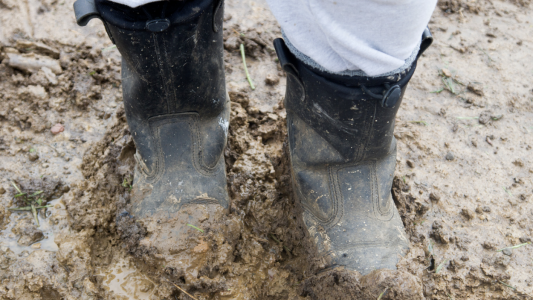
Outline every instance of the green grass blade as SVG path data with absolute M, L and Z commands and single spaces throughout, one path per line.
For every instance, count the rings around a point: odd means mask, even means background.
M 187 226 L 191 227 L 203 233 L 204 233 L 204 230 L 201 229 L 191 224 L 187 224 Z
M 440 272 L 440 270 L 444 267 L 445 263 L 447 263 L 448 260 L 444 260 L 437 268 L 435 272 L 436 274 Z
M 504 248 L 497 250 L 497 252 L 500 252 L 507 249 L 514 249 L 529 245 L 530 243 L 531 245 L 531 242 L 527 242 L 522 244 L 517 245 Z

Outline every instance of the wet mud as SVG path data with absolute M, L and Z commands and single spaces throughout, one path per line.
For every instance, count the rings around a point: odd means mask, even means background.
M 365 276 L 339 268 L 328 269 L 311 244 L 301 223 L 299 206 L 292 197 L 283 100 L 286 79 L 277 62 L 271 41 L 282 33 L 264 1 L 226 1 L 224 37 L 226 81 L 231 102 L 231 114 L 228 145 L 225 152 L 228 189 L 232 201 L 228 213 L 210 204 L 184 210 L 166 222 L 139 222 L 125 214 L 132 192 L 135 147 L 126 123 L 120 85 L 120 53 L 109 43 L 102 25 L 97 20 L 82 28 L 75 26 L 71 9 L 73 1 L 32 0 L 22 1 L 0 0 L 0 299 L 192 299 L 315 299 L 532 299 L 533 293 L 533 70 L 533 11 L 529 1 L 440 1 L 429 25 L 436 43 L 425 53 L 409 86 L 396 121 L 398 156 L 392 194 L 410 239 L 410 251 L 397 265 L 398 270 L 377 270 Z M 42 207 L 36 211 L 38 226 L 32 212 L 16 210 L 26 206 L 15 186 L 28 195 L 37 194 Z M 245 45 L 247 64 L 256 89 L 252 91 L 246 79 L 239 50 L 240 43 Z M 185 228 L 178 241 L 166 238 L 175 227 Z

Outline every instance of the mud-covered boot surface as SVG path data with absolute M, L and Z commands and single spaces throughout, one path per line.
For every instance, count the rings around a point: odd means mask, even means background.
M 126 117 L 136 149 L 134 157 L 136 163 L 129 202 L 117 217 L 118 224 L 127 224 L 130 218 L 145 229 L 146 238 L 139 243 L 154 255 L 174 255 L 186 248 L 189 230 L 203 231 L 197 227 L 207 219 L 214 220 L 227 210 L 229 202 L 223 151 L 226 144 L 229 119 L 229 100 L 226 95 L 222 60 L 221 1 L 205 1 L 166 3 L 153 3 L 135 9 L 105 1 L 97 1 L 95 6 L 107 29 L 108 34 L 122 55 L 122 79 Z M 78 17 L 86 15 L 81 11 L 76 11 Z M 127 228 L 119 227 L 128 232 Z
M 384 269 L 396 269 L 396 264 L 407 252 L 409 244 L 402 222 L 393 201 L 391 192 L 396 160 L 396 141 L 393 136 L 395 118 L 408 82 L 415 71 L 416 61 L 406 70 L 399 74 L 381 78 L 339 76 L 316 73 L 293 56 L 280 38 L 274 41 L 281 65 L 288 74 L 286 97 L 287 116 L 291 162 L 291 174 L 295 196 L 303 207 L 303 221 L 326 267 L 342 266 L 365 275 L 374 270 Z M 431 44 L 432 38 L 427 30 L 422 38 L 421 53 Z

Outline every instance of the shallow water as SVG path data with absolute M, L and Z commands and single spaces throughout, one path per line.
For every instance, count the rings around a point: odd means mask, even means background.
M 43 218 L 40 213 L 38 216 L 40 226 L 38 228 L 44 233 L 44 239 L 28 246 L 22 246 L 17 243 L 20 237 L 20 236 L 13 233 L 12 230 L 20 219 L 29 218 L 33 219 L 31 212 L 16 212 L 11 214 L 8 224 L 4 230 L 0 231 L 0 247 L 7 247 L 16 254 L 26 256 L 30 253 L 38 249 L 55 252 L 58 251 L 58 247 L 54 240 L 54 230 L 53 217 L 58 214 L 62 213 L 66 213 L 65 206 L 61 201 L 61 197 L 48 203 L 48 205 L 52 205 L 52 207 L 48 208 L 46 212 L 46 217 Z M 37 243 L 41 246 L 36 247 Z

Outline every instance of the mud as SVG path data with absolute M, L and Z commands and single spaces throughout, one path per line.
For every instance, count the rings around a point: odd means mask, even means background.
M 227 84 L 232 106 L 228 145 L 225 151 L 228 188 L 232 200 L 228 214 L 208 205 L 195 210 L 184 210 L 168 222 L 139 224 L 125 214 L 132 188 L 135 149 L 125 119 L 120 86 L 120 55 L 106 37 L 102 24 L 95 20 L 85 28 L 76 27 L 71 9 L 73 1 L 0 0 L 0 185 L 0 299 L 190 299 L 181 289 L 199 299 L 533 299 L 533 261 L 531 239 L 533 235 L 533 63 L 530 58 L 533 48 L 533 12 L 529 1 L 440 1 L 429 25 L 436 43 L 425 53 L 409 86 L 396 122 L 398 155 L 393 194 L 411 242 L 411 249 L 398 265 L 398 270 L 380 270 L 364 276 L 341 269 L 328 270 L 307 240 L 299 217 L 300 211 L 291 194 L 283 101 L 285 76 L 278 65 L 271 40 L 282 33 L 264 1 L 226 1 L 224 41 Z M 39 227 L 35 225 L 32 213 L 12 211 L 7 208 L 24 206 L 10 182 L 14 182 L 26 193 L 42 192 L 43 202 L 52 207 L 38 210 Z M 246 80 L 238 47 L 245 44 L 248 69 L 257 89 L 251 90 Z M 164 235 L 177 224 L 190 224 L 177 241 L 167 241 Z M 59 124 L 64 127 L 62 132 L 50 131 Z M 155 251 L 155 245 L 165 245 L 164 251 Z M 498 251 L 519 244 L 526 246 Z

